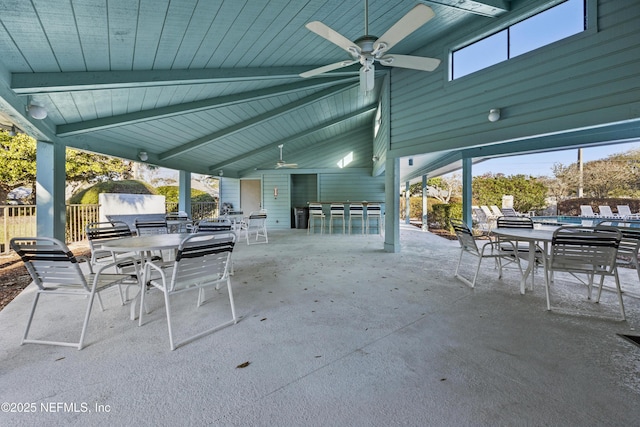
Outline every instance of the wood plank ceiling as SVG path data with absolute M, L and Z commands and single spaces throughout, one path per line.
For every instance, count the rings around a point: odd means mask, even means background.
M 380 91 L 360 94 L 357 65 L 320 77 L 302 80 L 298 73 L 349 58 L 346 52 L 307 30 L 304 24 L 318 19 L 353 41 L 364 33 L 364 2 L 360 0 L 271 0 L 267 1 L 143 0 L 0 0 L 0 106 L 4 120 L 9 120 L 40 139 L 134 160 L 140 150 L 148 152 L 150 164 L 214 175 L 223 168 L 226 176 L 240 176 L 257 168 L 273 167 L 278 154 L 277 146 L 285 142 L 288 161 L 301 163 L 299 167 L 317 169 L 337 167 L 329 154 L 318 155 L 333 140 L 351 132 L 371 134 Z M 421 2 L 433 8 L 437 17 L 393 48 L 394 53 L 409 54 L 468 21 L 503 14 L 510 3 L 504 0 L 441 0 Z M 369 0 L 369 32 L 380 35 L 417 4 L 416 0 Z M 24 107 L 31 102 L 45 106 L 48 116 L 41 124 L 27 118 Z M 381 65 L 376 90 L 386 74 Z

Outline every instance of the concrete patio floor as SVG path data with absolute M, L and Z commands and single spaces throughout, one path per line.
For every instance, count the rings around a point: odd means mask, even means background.
M 637 425 L 640 418 L 640 349 L 615 334 L 640 334 L 640 299 L 625 297 L 628 321 L 619 322 L 616 295 L 607 291 L 599 305 L 584 301 L 587 293 L 558 276 L 552 294 L 555 303 L 578 313 L 546 312 L 542 274 L 537 275 L 534 291 L 520 296 L 517 273 L 508 270 L 500 281 L 490 261 L 486 263 L 473 290 L 452 277 L 459 251 L 458 244 L 408 226 L 401 226 L 402 253 L 384 253 L 381 236 L 308 236 L 305 230 L 270 231 L 269 244 L 249 246 L 241 240 L 234 253 L 235 271 L 232 282 L 240 322 L 170 352 L 163 303 L 160 293 L 150 293 L 148 314 L 142 327 L 129 320 L 129 306 L 120 306 L 115 289 L 104 292 L 105 311 L 93 310 L 85 350 L 20 343 L 34 293 L 31 285 L 0 313 L 0 400 L 3 404 L 0 424 L 9 426 L 152 425 L 315 426 L 374 426 Z M 43 299 L 33 333 L 52 338 L 78 335 L 85 300 Z M 195 311 L 195 297 L 176 303 L 176 326 L 212 318 L 226 305 L 223 293 Z M 622 283 L 639 288 L 635 269 L 622 271 Z

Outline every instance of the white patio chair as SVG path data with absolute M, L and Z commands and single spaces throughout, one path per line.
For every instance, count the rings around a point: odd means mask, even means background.
M 233 231 L 228 233 L 194 234 L 183 239 L 178 248 L 173 266 L 167 269 L 150 262 L 145 264 L 145 276 L 150 278 L 149 284 L 163 292 L 166 311 L 170 349 L 173 350 L 179 346 L 195 340 L 229 325 L 237 323 L 234 301 L 229 271 L 232 253 L 236 242 L 236 235 Z M 231 315 L 231 319 L 212 326 L 208 324 L 206 329 L 191 335 L 179 342 L 174 342 L 174 333 L 172 321 L 172 308 L 170 300 L 176 294 L 198 290 L 197 308 L 201 307 L 205 299 L 205 290 L 210 289 L 219 290 L 222 286 L 226 286 L 228 294 Z M 140 319 L 139 325 L 143 324 L 143 307 L 146 292 L 142 292 Z
M 490 219 L 486 214 L 485 211 L 481 209 L 477 206 L 472 206 L 472 211 L 476 221 L 475 225 L 479 231 L 486 235 L 488 235 L 495 226 L 495 219 L 493 219 L 493 215 Z
M 598 224 L 598 226 L 608 226 L 617 228 L 620 231 L 622 235 L 618 249 L 616 260 L 618 266 L 629 267 L 635 268 L 640 282 L 640 263 L 638 258 L 640 250 L 640 224 L 626 221 L 603 221 Z
M 498 206 L 494 205 L 489 206 L 491 212 L 496 218 L 504 215 L 503 213 Z
M 363 235 L 365 231 L 364 220 L 364 208 L 362 203 L 351 203 L 349 206 L 349 234 L 352 234 L 352 226 L 354 221 L 360 221 L 361 228 L 361 232 Z
M 175 212 L 168 213 L 165 217 L 167 223 L 168 231 L 171 233 L 186 233 L 192 231 L 192 222 L 187 213 L 183 211 Z
M 510 242 L 501 242 L 489 240 L 483 243 L 480 249 L 478 244 L 472 233 L 471 229 L 462 221 L 457 219 L 451 219 L 451 223 L 461 246 L 461 250 L 454 276 L 458 279 L 472 288 L 474 288 L 479 272 L 482 260 L 486 258 L 493 258 L 497 262 L 499 270 L 498 278 L 502 278 L 502 267 L 515 262 L 522 276 L 523 272 L 518 257 L 513 255 L 517 253 L 514 245 Z M 459 274 L 460 267 L 462 263 L 463 256 L 465 252 L 477 257 L 478 261 L 473 279 L 470 280 Z M 503 251 L 501 247 L 508 247 L 509 251 Z M 501 264 L 503 260 L 507 263 L 505 265 Z
M 85 227 L 85 231 L 91 252 L 90 262 L 94 268 L 100 268 L 102 265 L 115 263 L 116 272 L 120 274 L 128 274 L 137 276 L 137 266 L 134 266 L 133 259 L 137 263 L 141 263 L 139 254 L 134 252 L 126 253 L 118 253 L 103 248 L 103 244 L 112 240 L 130 237 L 133 235 L 129 227 L 125 222 L 119 221 L 113 221 L 109 222 L 94 222 L 89 224 Z M 122 293 L 122 286 L 118 286 L 121 302 L 124 306 L 129 297 Z
M 515 209 L 511 208 L 502 208 L 501 210 L 502 216 L 515 217 L 522 216 L 516 212 Z
M 580 208 L 581 213 L 580 216 L 587 217 L 599 217 L 599 215 L 595 213 L 594 214 L 593 208 L 589 205 L 581 205 Z
M 533 229 L 534 225 L 532 219 L 529 217 L 507 216 L 502 216 L 496 219 L 496 229 L 506 228 L 511 229 Z M 503 252 L 507 253 L 515 247 L 515 254 L 522 259 L 529 259 L 530 244 L 529 242 L 507 239 L 503 237 L 497 236 L 497 241 L 501 243 L 500 247 Z M 546 259 L 546 255 L 543 249 L 536 244 L 534 249 L 535 253 L 534 257 L 536 265 L 531 267 L 537 268 L 538 265 L 545 265 Z M 534 275 L 531 273 L 531 289 L 533 289 L 534 281 Z M 505 242 L 509 242 L 510 245 L 504 245 Z
M 318 203 L 309 203 L 309 208 L 308 229 L 307 234 L 314 234 L 316 221 L 320 220 L 320 233 L 323 234 L 325 226 L 325 219 L 326 217 L 324 213 L 322 208 L 322 204 Z
M 344 204 L 340 203 L 332 203 L 330 206 L 329 232 L 329 234 L 332 234 L 334 220 L 339 220 L 342 224 L 342 234 L 345 234 L 345 230 L 346 226 L 345 221 L 345 209 Z
M 379 235 L 382 235 L 383 225 L 383 218 L 381 210 L 381 205 L 377 203 L 369 203 L 366 207 L 366 220 L 365 224 L 366 228 L 366 234 L 370 234 L 370 230 L 373 222 L 375 221 L 375 225 L 377 226 Z
M 554 231 L 547 267 L 545 287 L 547 310 L 551 310 L 550 291 L 550 283 L 552 274 L 559 272 L 568 272 L 582 283 L 587 285 L 587 297 L 590 301 L 595 276 L 599 276 L 600 280 L 597 296 L 595 302 L 599 303 L 605 277 L 609 276 L 614 278 L 616 285 L 622 319 L 626 319 L 618 274 L 616 258 L 618 249 L 622 236 L 621 232 L 617 228 L 604 226 L 586 227 L 564 226 Z M 587 275 L 587 281 L 582 280 L 578 275 Z
M 233 227 L 233 223 L 229 219 L 225 218 L 213 218 L 211 219 L 203 219 L 199 221 L 195 224 L 194 230 L 196 233 L 200 232 L 224 232 L 231 231 Z
M 259 211 L 251 212 L 249 216 L 241 222 L 240 229 L 245 232 L 247 243 L 246 245 L 262 243 L 268 243 L 268 238 L 266 224 L 267 218 L 267 214 L 265 210 L 261 210 Z M 255 235 L 255 241 L 252 243 L 250 238 L 253 232 Z
M 618 214 L 625 219 L 640 219 L 640 215 L 638 214 L 633 214 L 630 209 L 629 205 L 617 205 L 618 210 Z
M 21 344 L 30 343 L 75 347 L 80 351 L 84 346 L 84 342 L 94 299 L 97 295 L 100 308 L 104 310 L 99 292 L 119 284 L 138 284 L 137 277 L 133 282 L 130 274 L 114 274 L 104 272 L 116 266 L 116 263 L 104 264 L 95 272 L 88 258 L 74 255 L 65 244 L 55 238 L 39 237 L 26 237 L 22 238 L 13 238 L 10 242 L 11 248 L 19 255 L 37 288 L 35 297 L 28 320 L 26 329 Z M 29 334 L 40 297 L 54 295 L 69 297 L 84 297 L 87 301 L 80 337 L 77 342 L 42 340 L 44 339 L 30 339 Z M 47 319 L 49 323 L 57 322 L 64 317 L 56 313 Z M 86 262 L 88 273 L 81 271 L 80 262 Z M 137 272 L 137 265 L 133 259 L 131 261 Z
M 607 205 L 600 205 L 599 208 L 599 213 L 600 217 L 609 218 L 618 218 L 619 216 L 618 214 L 614 214 L 612 211 L 611 207 Z
M 136 230 L 138 235 L 159 234 L 168 234 L 168 229 L 166 219 L 161 219 L 156 220 L 144 219 L 136 218 L 134 224 Z

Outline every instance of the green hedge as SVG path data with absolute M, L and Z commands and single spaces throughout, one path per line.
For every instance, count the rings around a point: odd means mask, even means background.
M 594 213 L 599 213 L 599 205 L 607 205 L 611 207 L 613 213 L 617 213 L 617 205 L 629 205 L 631 212 L 635 213 L 640 211 L 640 200 L 636 199 L 622 198 L 606 198 L 602 199 L 596 198 L 577 198 L 558 202 L 558 215 L 577 216 L 581 215 L 580 206 L 583 205 L 590 205 L 593 209 Z
M 157 195 L 157 191 L 150 185 L 144 182 L 135 180 L 123 180 L 121 181 L 107 181 L 98 183 L 86 189 L 80 190 L 70 198 L 69 203 L 72 204 L 99 204 L 98 196 L 101 193 L 116 193 L 139 194 Z
M 178 203 L 179 190 L 179 186 L 161 186 L 156 189 L 158 194 L 164 195 L 166 199 L 166 203 Z M 191 202 L 194 203 L 211 202 L 215 202 L 215 198 L 211 195 L 201 190 L 191 188 Z

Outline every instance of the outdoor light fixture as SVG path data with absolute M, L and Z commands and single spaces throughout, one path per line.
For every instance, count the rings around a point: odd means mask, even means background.
M 47 112 L 45 108 L 41 106 L 31 103 L 27 106 L 27 110 L 30 116 L 35 119 L 40 120 L 45 119 L 47 116 Z
M 9 132 L 9 136 L 14 137 L 17 135 L 17 131 L 15 125 L 12 125 L 11 130 Z
M 148 159 L 148 153 L 145 151 L 140 151 L 138 154 L 138 158 L 142 161 L 147 161 Z
M 220 170 L 218 174 L 221 178 L 223 175 L 223 170 Z
M 495 122 L 499 120 L 500 118 L 500 109 L 491 109 L 488 116 L 488 120 L 491 122 Z
M 409 158 L 408 160 L 408 164 L 409 166 L 413 166 L 413 158 Z
M 380 159 L 379 158 L 378 156 L 373 156 L 372 161 L 376 162 Z

